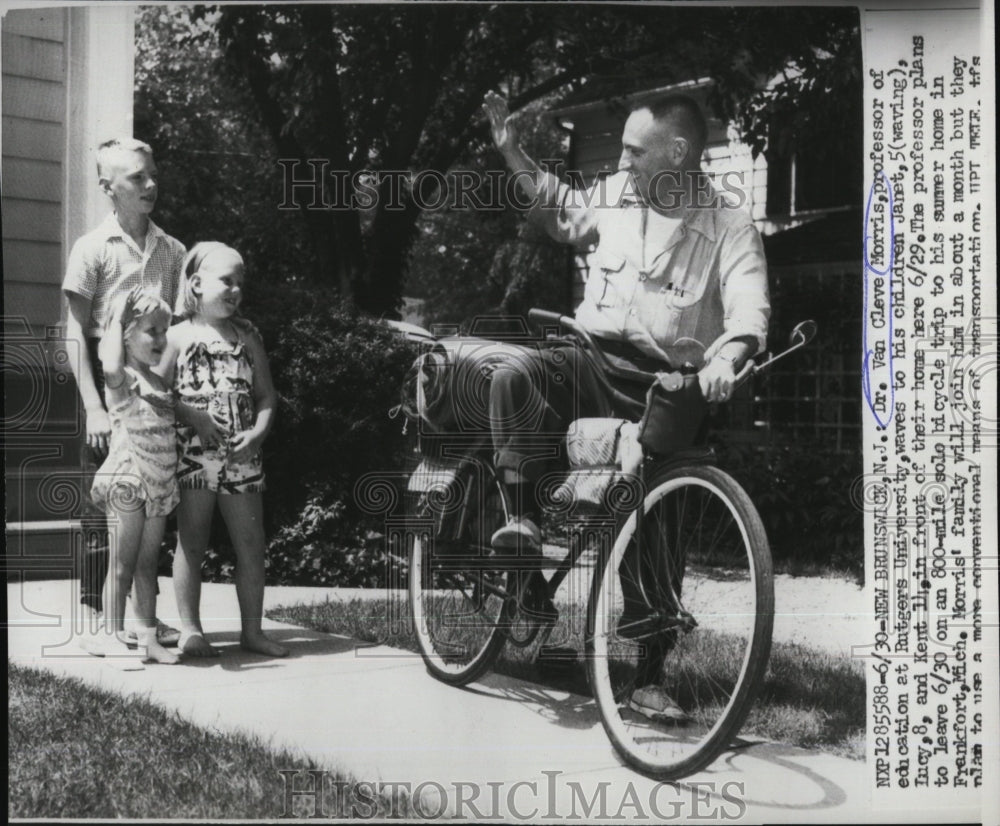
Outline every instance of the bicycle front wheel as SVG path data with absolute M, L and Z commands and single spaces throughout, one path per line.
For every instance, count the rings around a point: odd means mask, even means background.
M 425 495 L 419 506 L 411 532 L 410 567 L 410 605 L 415 634 L 427 669 L 438 679 L 451 685 L 464 685 L 476 679 L 490 668 L 506 639 L 505 605 L 510 597 L 508 571 L 490 567 L 492 533 L 507 522 L 507 508 L 500 485 L 487 468 L 479 467 L 460 475 L 456 481 L 458 506 L 449 509 Z
M 769 657 L 773 619 L 773 572 L 766 534 L 755 507 L 738 483 L 717 467 L 689 466 L 652 474 L 640 522 L 633 513 L 595 575 L 588 614 L 588 674 L 604 727 L 617 750 L 630 765 L 660 779 L 681 778 L 708 765 L 739 731 L 759 689 Z

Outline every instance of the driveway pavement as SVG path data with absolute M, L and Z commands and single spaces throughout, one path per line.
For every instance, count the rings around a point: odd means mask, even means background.
M 465 689 L 450 688 L 429 677 L 417 656 L 384 647 L 360 647 L 350 639 L 267 621 L 264 627 L 293 650 L 289 659 L 275 660 L 243 652 L 238 646 L 238 611 L 232 586 L 205 584 L 202 610 L 210 640 L 223 649 L 220 658 L 171 667 L 151 665 L 140 671 L 123 671 L 79 651 L 73 636 L 75 583 L 66 580 L 17 583 L 8 586 L 9 660 L 74 677 L 108 691 L 144 696 L 207 729 L 252 732 L 271 745 L 309 756 L 321 765 L 371 783 L 405 783 L 425 801 L 424 811 L 470 819 L 479 816 L 505 821 L 671 819 L 687 816 L 752 822 L 869 821 L 881 819 L 870 807 L 864 764 L 774 743 L 746 743 L 719 758 L 709 769 L 678 784 L 658 784 L 621 765 L 607 739 L 589 699 L 529 682 L 493 676 Z M 344 593 L 318 589 L 271 588 L 267 595 L 268 606 L 344 597 Z M 170 580 L 161 580 L 160 617 L 169 622 L 176 616 Z M 262 819 L 281 816 L 283 801 L 275 801 L 275 810 L 261 813 Z M 312 779 L 301 775 L 294 788 L 310 787 Z M 323 798 L 327 814 L 334 798 Z

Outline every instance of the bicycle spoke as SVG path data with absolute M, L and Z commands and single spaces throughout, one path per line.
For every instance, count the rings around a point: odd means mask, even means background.
M 766 538 L 747 497 L 732 480 L 713 467 L 674 472 L 651 483 L 642 526 L 641 554 L 636 552 L 635 536 L 625 533 L 595 586 L 593 614 L 594 632 L 588 664 L 604 724 L 617 748 L 632 764 L 663 777 L 679 776 L 709 762 L 743 720 L 766 661 L 772 607 Z M 666 712 L 659 721 L 649 719 L 655 708 Z M 654 619 L 635 622 L 641 612 Z M 636 639 L 621 641 L 619 631 Z
M 504 607 L 509 597 L 507 572 L 486 567 L 487 554 L 483 547 L 484 539 L 507 520 L 501 491 L 495 481 L 481 482 L 474 468 L 463 482 L 466 497 L 456 533 L 436 549 L 430 532 L 416 532 L 411 553 L 411 610 L 418 642 L 427 667 L 437 678 L 450 683 L 463 684 L 474 679 L 487 669 L 504 643 Z M 429 512 L 439 536 L 446 532 L 443 516 Z M 488 496 L 481 500 L 479 491 L 488 490 Z

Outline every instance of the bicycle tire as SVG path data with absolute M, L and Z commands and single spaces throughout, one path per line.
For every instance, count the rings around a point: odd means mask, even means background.
M 502 487 L 488 468 L 472 465 L 458 477 L 460 498 L 458 519 L 427 494 L 421 498 L 409 536 L 410 546 L 409 600 L 411 617 L 420 652 L 428 671 L 436 678 L 450 685 L 464 685 L 478 678 L 492 666 L 506 639 L 509 572 L 483 567 L 483 561 L 491 554 L 490 541 L 493 532 L 506 522 L 508 510 Z
M 723 751 L 743 725 L 762 683 L 770 652 L 774 608 L 773 569 L 766 533 L 752 501 L 736 481 L 717 467 L 703 465 L 668 468 L 650 475 L 641 530 L 646 549 L 656 548 L 657 553 L 636 556 L 634 543 L 637 521 L 633 513 L 595 571 L 588 608 L 587 672 L 604 727 L 617 752 L 634 768 L 662 780 L 684 777 L 707 766 Z M 688 720 L 654 722 L 637 710 L 635 703 L 644 696 L 636 690 L 652 684 L 668 694 Z M 633 607 L 622 623 L 626 601 Z

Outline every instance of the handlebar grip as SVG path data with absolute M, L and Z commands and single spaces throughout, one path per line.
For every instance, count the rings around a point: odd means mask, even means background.
M 753 375 L 757 371 L 757 366 L 751 357 L 749 358 L 734 379 L 733 386 L 737 387 L 741 385 Z
M 531 322 L 540 325 L 545 325 L 562 326 L 564 316 L 559 313 L 540 309 L 530 309 L 528 312 L 528 317 Z

